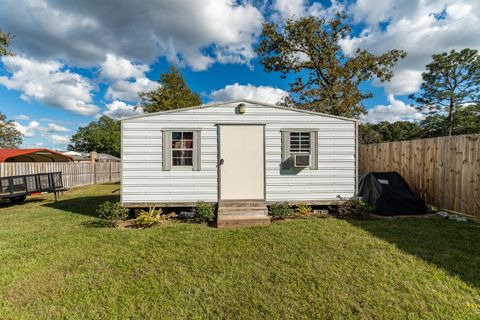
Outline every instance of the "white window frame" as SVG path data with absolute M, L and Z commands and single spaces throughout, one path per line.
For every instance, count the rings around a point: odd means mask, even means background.
M 166 129 L 162 130 L 162 170 L 165 171 L 201 171 L 201 129 L 177 128 L 174 129 Z M 172 136 L 173 132 L 193 132 L 192 145 L 192 165 L 173 165 L 173 150 L 183 150 L 181 149 L 172 149 Z M 187 148 L 186 150 L 191 150 Z

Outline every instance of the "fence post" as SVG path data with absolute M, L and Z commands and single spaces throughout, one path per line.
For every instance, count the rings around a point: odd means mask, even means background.
M 93 162 L 93 175 L 94 179 L 93 184 L 96 184 L 97 180 L 97 171 L 96 164 L 97 163 Z

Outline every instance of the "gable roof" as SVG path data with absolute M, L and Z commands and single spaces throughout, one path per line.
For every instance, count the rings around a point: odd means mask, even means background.
M 237 103 L 246 103 L 264 106 L 274 108 L 296 112 L 304 113 L 313 115 L 320 116 L 328 117 L 342 120 L 354 122 L 360 122 L 356 119 L 339 116 L 323 113 L 287 107 L 261 102 L 245 99 L 239 99 L 237 100 L 233 100 L 221 102 L 216 102 L 204 104 L 197 106 L 176 109 L 172 110 L 162 111 L 151 113 L 132 116 L 121 119 L 121 121 L 139 118 L 153 116 L 161 114 L 173 113 L 196 109 L 201 109 L 218 106 Z
M 67 162 L 72 161 L 72 158 L 66 155 L 44 148 L 38 149 L 0 149 L 0 163 L 3 162 Z

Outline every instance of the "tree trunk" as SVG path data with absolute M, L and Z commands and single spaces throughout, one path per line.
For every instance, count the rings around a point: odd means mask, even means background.
M 448 136 L 450 136 L 452 135 L 453 127 L 454 107 L 454 101 L 452 96 L 450 99 L 449 111 L 448 116 Z

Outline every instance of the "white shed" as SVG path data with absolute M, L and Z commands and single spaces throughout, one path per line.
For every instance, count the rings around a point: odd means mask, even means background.
M 122 120 L 122 160 L 121 201 L 124 207 L 146 207 L 152 205 L 159 207 L 194 206 L 197 201 L 219 202 L 219 220 L 221 212 L 228 213 L 223 207 L 240 207 L 252 212 L 268 204 L 282 202 L 321 205 L 331 204 L 338 195 L 349 197 L 356 193 L 357 165 L 357 143 L 358 129 L 356 120 L 246 100 L 218 103 L 136 116 Z

